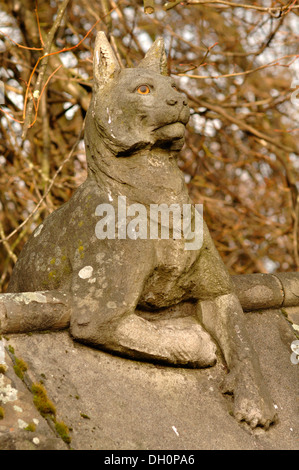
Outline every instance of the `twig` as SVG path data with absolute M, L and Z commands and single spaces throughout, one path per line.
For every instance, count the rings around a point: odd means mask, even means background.
M 13 39 L 2 31 L 0 29 L 0 34 L 4 36 L 10 41 L 17 46 L 24 49 L 29 50 L 43 50 L 43 48 L 30 47 L 22 45 L 13 40 Z
M 293 236 L 294 256 L 296 265 L 298 270 L 299 270 L 299 249 L 298 245 L 299 231 L 299 194 L 298 192 L 296 203 L 294 208 L 293 217 L 294 222 L 293 231 Z
M 256 137 L 262 141 L 267 142 L 284 151 L 290 153 L 294 152 L 294 149 L 286 146 L 275 140 L 263 133 L 253 127 L 242 120 L 236 118 L 225 111 L 221 106 L 215 105 L 204 100 L 194 98 L 191 94 L 184 90 L 184 92 L 192 101 L 196 103 L 200 106 L 211 110 L 222 116 L 227 120 L 237 125 L 241 129 L 248 132 Z
M 6 237 L 0 239 L 0 243 L 5 243 L 20 230 L 31 218 L 38 210 L 41 205 L 45 200 L 50 192 L 58 175 L 61 171 L 65 164 L 71 159 L 76 148 L 82 138 L 84 130 L 84 126 L 85 122 L 84 122 L 79 136 L 72 148 L 67 157 L 61 164 L 57 170 L 52 178 L 48 187 L 42 198 L 39 201 L 34 209 L 22 223 Z
M 181 73 L 177 75 L 180 76 L 186 76 L 190 78 L 199 79 L 213 79 L 226 78 L 247 75 L 251 74 L 263 69 L 268 68 L 275 66 L 279 66 L 288 67 L 296 60 L 299 58 L 299 55 L 287 55 L 267 64 L 262 65 L 254 69 L 226 74 L 214 76 L 204 75 L 185 75 L 185 73 Z M 286 58 L 290 58 L 288 57 L 293 57 L 294 59 L 288 64 L 280 64 L 279 61 Z M 209 50 L 211 49 L 210 47 Z
M 35 108 L 35 117 L 33 121 L 33 122 L 30 123 L 28 127 L 32 127 L 35 123 L 37 119 L 37 115 L 39 107 L 39 104 L 45 90 L 48 84 L 51 79 L 57 72 L 62 66 L 62 64 L 61 64 L 53 71 L 47 79 L 40 93 L 41 94 L 37 94 L 37 102 L 36 106 L 34 103 Z M 34 100 L 32 101 L 34 102 Z
M 228 7 L 248 9 L 254 10 L 267 13 L 271 13 L 280 12 L 279 18 L 282 14 L 286 14 L 290 11 L 294 9 L 299 9 L 299 5 L 294 5 L 296 1 L 291 2 L 287 5 L 282 6 L 278 7 L 262 7 L 262 6 L 238 3 L 222 0 L 195 0 L 193 1 L 186 1 L 186 5 L 190 6 L 191 5 L 205 5 L 210 6 L 208 5 L 214 4 L 223 5 Z M 163 5 L 165 10 L 172 8 L 177 5 L 181 1 L 176 1 L 169 4 Z M 170 5 L 167 8 L 166 5 Z
M 45 54 L 38 59 L 31 73 L 28 83 L 26 87 L 26 91 L 24 101 L 23 120 L 18 120 L 14 118 L 11 114 L 0 107 L 0 111 L 7 115 L 11 119 L 21 124 L 24 124 L 24 128 L 22 136 L 23 140 L 24 139 L 29 128 L 34 124 L 36 120 L 36 115 L 34 122 L 30 124 L 29 123 L 34 105 L 36 113 L 37 114 L 38 108 L 35 104 L 34 98 L 41 98 L 41 95 L 46 85 L 43 87 L 42 92 L 40 89 L 42 85 L 41 75 L 41 71 L 37 80 L 34 92 L 32 93 L 30 89 L 31 82 L 35 72 L 39 64 L 42 60 L 46 58 L 48 63 L 49 56 L 50 57 L 61 53 L 70 51 L 78 47 L 88 36 L 100 21 L 102 21 L 104 17 L 98 19 L 97 20 L 84 36 L 76 45 L 59 50 L 54 52 L 50 52 Z M 30 108 L 29 113 L 27 108 L 28 96 L 30 92 L 32 100 L 29 103 Z M 61 64 L 50 76 L 47 80 L 46 84 L 48 83 L 50 78 L 54 75 L 61 66 Z M 114 6 L 105 16 L 110 15 L 118 6 Z M 41 50 L 41 48 L 26 48 L 27 49 L 32 49 Z M 25 128 L 25 120 L 28 119 Z M 20 47 L 26 47 L 20 45 L 16 43 Z M 39 87 L 36 86 L 39 82 Z M 86 108 L 83 106 L 84 110 Z
M 7 239 L 5 237 L 5 235 L 2 223 L 1 224 L 1 220 L 0 223 L 0 235 L 2 239 L 4 246 L 9 256 L 13 261 L 15 264 L 17 260 L 17 256 L 12 252 L 10 245 L 7 243 Z
M 112 18 L 109 11 L 110 7 L 110 0 L 99 0 L 101 7 L 101 15 L 99 16 L 102 16 L 104 20 L 104 22 L 107 28 L 107 29 L 108 36 L 109 38 L 112 31 L 113 26 L 112 22 Z
M 35 0 L 35 11 L 36 19 L 38 27 L 39 35 L 42 46 L 44 48 L 45 45 L 43 39 L 41 32 L 39 19 L 38 10 L 38 3 L 37 5 L 38 0 Z
M 69 2 L 69 0 L 63 0 L 62 4 L 57 14 L 55 21 L 46 38 L 44 49 L 44 54 L 37 62 L 33 70 L 33 74 L 41 61 L 41 69 L 37 78 L 33 95 L 35 96 L 39 96 L 42 88 L 47 67 L 49 59 L 49 56 L 54 38 L 56 32 L 60 25 L 66 9 Z M 27 113 L 23 116 L 24 120 L 24 125 L 23 129 L 22 138 L 25 139 L 28 129 L 30 126 L 31 117 L 33 109 L 33 102 L 31 99 L 27 108 L 28 90 L 31 80 L 29 82 L 26 92 L 24 104 L 24 113 Z
M 168 2 L 164 4 L 163 9 L 166 11 L 171 9 L 175 7 L 179 4 L 182 3 L 180 4 L 187 3 L 180 0 L 175 0 L 177 1 Z
M 41 106 L 42 128 L 42 135 L 43 145 L 40 154 L 40 158 L 41 162 L 40 164 L 43 177 L 43 189 L 46 185 L 45 180 L 49 178 L 50 170 L 50 155 L 51 149 L 50 130 L 49 119 L 47 107 L 47 93 L 44 93 L 41 100 Z
M 155 9 L 155 1 L 153 0 L 143 0 L 144 7 L 144 11 L 146 14 L 150 14 L 154 13 Z
M 46 58 L 48 63 L 49 57 L 63 52 L 67 52 L 72 50 L 76 48 L 84 41 L 99 22 L 103 20 L 103 18 L 99 18 L 94 24 L 87 32 L 83 38 L 75 45 L 71 47 L 61 49 L 61 50 L 45 54 L 39 58 L 32 71 L 29 80 L 25 95 L 24 104 L 24 115 L 26 112 L 26 117 L 29 113 L 27 111 L 28 92 L 31 82 L 33 76 L 39 64 L 42 60 Z M 33 94 L 36 96 L 39 96 L 41 90 L 40 90 L 42 82 L 40 78 L 42 71 L 41 71 L 37 80 L 34 92 Z M 28 120 L 26 131 L 26 133 L 24 128 L 22 137 L 24 138 L 24 132 L 25 132 L 25 136 L 29 127 L 31 127 Z M 106 16 L 111 13 L 115 9 L 113 8 L 108 12 Z M 39 83 L 39 87 L 37 87 L 38 81 Z M 32 113 L 32 108 L 30 113 Z M 68 1 L 70 0 L 65 0 Z

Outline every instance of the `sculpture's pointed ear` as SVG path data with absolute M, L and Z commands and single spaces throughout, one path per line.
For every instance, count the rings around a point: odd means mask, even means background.
M 113 78 L 115 74 L 120 68 L 120 67 L 113 51 L 104 32 L 101 31 L 97 33 L 95 44 L 93 63 L 94 85 L 100 88 L 104 86 L 109 80 Z
M 139 64 L 138 67 L 143 68 L 147 68 L 155 71 L 163 75 L 168 75 L 167 59 L 165 50 L 164 41 L 162 37 L 158 37 L 153 44 Z

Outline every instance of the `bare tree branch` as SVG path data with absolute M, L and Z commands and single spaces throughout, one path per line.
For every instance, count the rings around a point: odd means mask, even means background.
M 34 91 L 33 96 L 38 98 L 39 97 L 44 83 L 49 57 L 55 34 L 60 25 L 68 4 L 70 0 L 63 0 L 61 5 L 57 13 L 57 15 L 53 25 L 51 29 L 47 35 L 44 44 L 44 51 L 42 59 L 40 61 L 40 70 L 36 82 Z M 32 119 L 32 115 L 34 103 L 32 97 L 29 101 L 26 107 L 27 97 L 27 91 L 26 93 L 24 109 L 26 113 L 24 117 L 24 124 L 23 129 L 22 138 L 25 139 L 26 135 Z

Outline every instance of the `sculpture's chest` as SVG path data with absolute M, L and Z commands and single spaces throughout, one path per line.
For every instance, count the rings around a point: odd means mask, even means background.
M 196 282 L 196 269 L 199 257 L 199 250 L 186 250 L 184 240 L 158 240 L 153 245 L 155 252 L 155 263 L 151 274 L 148 278 L 143 290 L 140 300 L 140 305 L 154 308 L 166 307 L 175 304 L 188 297 L 189 293 L 191 293 Z

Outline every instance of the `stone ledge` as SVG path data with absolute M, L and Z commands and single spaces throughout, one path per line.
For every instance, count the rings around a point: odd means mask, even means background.
M 299 273 L 295 272 L 289 273 L 261 274 L 262 273 L 238 275 L 232 276 L 232 280 L 238 297 L 244 310 L 246 311 L 262 309 L 277 308 L 284 307 L 299 306 Z
M 298 413 L 299 365 L 292 364 L 290 360 L 291 350 L 290 345 L 296 338 L 285 316 L 278 310 L 272 309 L 262 312 L 247 312 L 246 325 L 261 364 L 261 368 L 277 410 L 279 422 L 267 432 L 260 429 L 252 431 L 245 425 L 238 423 L 231 414 L 232 406 L 231 397 L 222 396 L 219 387 L 226 374 L 226 369 L 220 357 L 214 367 L 198 370 L 162 366 L 125 359 L 73 342 L 67 331 L 27 335 L 11 335 L 8 343 L 14 348 L 16 356 L 21 357 L 28 365 L 28 373 L 33 381 L 43 381 L 49 397 L 54 403 L 60 418 L 71 428 L 71 448 L 79 450 L 155 450 L 223 450 L 299 450 L 299 418 Z M 32 396 L 19 394 L 18 405 L 24 410 L 28 403 L 32 405 Z M 24 384 L 15 376 L 14 385 L 19 391 Z M 57 445 L 57 441 L 50 441 L 44 447 Z M 7 432 L 2 430 L 4 446 Z M 24 445 L 19 440 L 14 447 Z
M 0 294 L 0 333 L 18 333 L 41 330 L 40 324 L 43 324 L 43 330 L 57 330 L 69 327 L 70 315 L 70 308 L 68 302 L 67 294 L 56 291 L 42 291 L 44 292 L 22 293 L 14 293 Z M 246 311 L 285 307 L 299 307 L 299 273 L 260 274 L 256 274 L 240 275 L 232 276 L 232 280 L 238 297 L 245 312 Z

